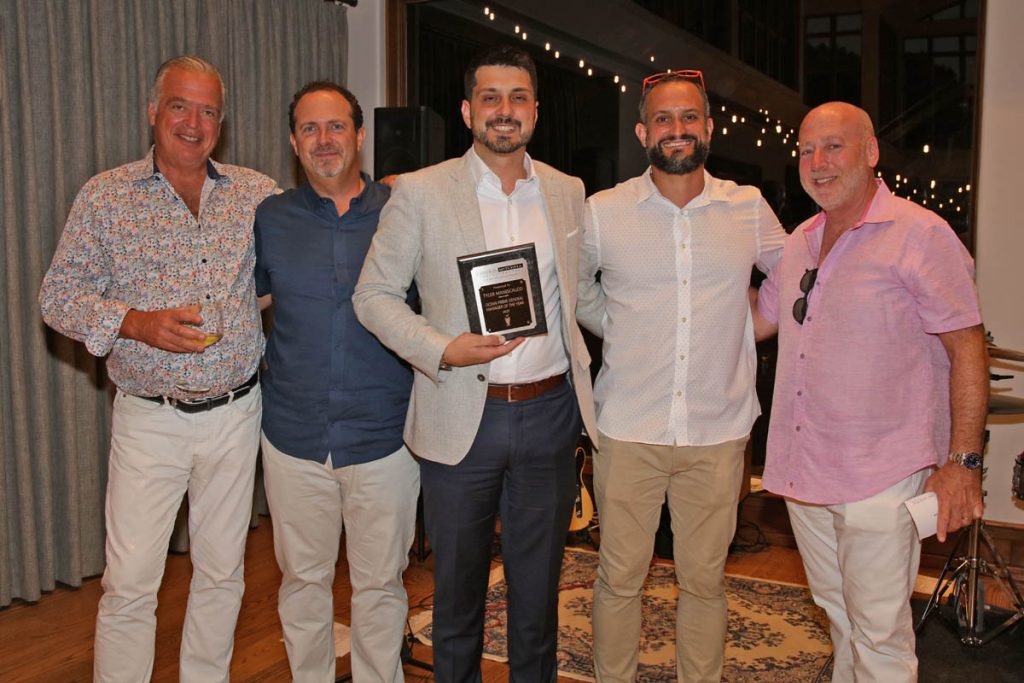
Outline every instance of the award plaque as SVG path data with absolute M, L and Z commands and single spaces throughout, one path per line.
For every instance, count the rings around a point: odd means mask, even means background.
M 491 335 L 503 335 L 506 339 L 547 333 L 547 327 L 536 252 L 534 243 L 462 256 L 457 259 L 471 331 L 478 334 Z

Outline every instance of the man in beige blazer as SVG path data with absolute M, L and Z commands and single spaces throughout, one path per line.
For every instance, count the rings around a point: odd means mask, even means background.
M 512 681 L 554 681 L 556 676 L 557 588 L 564 542 L 575 492 L 573 451 L 583 424 L 596 435 L 587 350 L 574 318 L 584 191 L 582 182 L 530 158 L 525 149 L 537 120 L 536 73 L 532 60 L 519 48 L 499 46 L 476 56 L 467 69 L 462 115 L 475 140 L 466 155 L 399 178 L 383 213 L 353 298 L 358 320 L 416 369 L 405 437 L 407 444 L 420 461 L 427 533 L 434 553 L 435 587 L 433 631 L 435 676 L 441 682 L 479 681 L 485 598 L 496 514 L 501 516 L 503 561 L 508 589 L 509 659 Z M 508 340 L 499 335 L 472 335 L 457 263 L 459 256 L 533 242 L 536 248 L 548 333 Z M 406 292 L 415 281 L 423 308 L 419 315 L 406 304 Z

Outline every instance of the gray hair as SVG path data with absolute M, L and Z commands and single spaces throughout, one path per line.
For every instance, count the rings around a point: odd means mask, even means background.
M 221 109 L 221 120 L 223 120 L 226 107 L 226 90 L 222 76 L 214 65 L 198 56 L 192 55 L 184 55 L 168 59 L 162 63 L 158 69 L 150 91 L 150 105 L 156 110 L 158 106 L 164 80 L 168 71 L 175 68 L 194 73 L 210 74 L 216 77 L 219 82 L 222 102 Z

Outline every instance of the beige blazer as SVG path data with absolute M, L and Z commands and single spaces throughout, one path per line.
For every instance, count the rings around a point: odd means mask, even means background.
M 486 250 L 475 184 L 466 155 L 410 174 L 400 176 L 382 215 L 352 300 L 360 322 L 415 369 L 414 385 L 404 434 L 407 445 L 419 457 L 446 464 L 457 464 L 467 453 L 478 430 L 485 403 L 489 363 L 439 372 L 440 359 L 450 340 L 470 330 L 456 257 Z M 534 160 L 534 169 L 540 181 L 546 214 L 551 229 L 561 301 L 562 333 L 570 363 L 572 380 L 588 434 L 596 441 L 597 432 L 589 367 L 590 358 L 575 317 L 584 194 L 583 182 Z M 414 280 L 422 302 L 422 314 L 415 313 L 405 302 L 406 292 Z

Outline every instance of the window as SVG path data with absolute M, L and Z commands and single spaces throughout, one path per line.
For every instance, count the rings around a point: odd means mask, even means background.
M 807 17 L 805 21 L 804 78 L 805 101 L 812 106 L 834 100 L 841 100 L 860 105 L 861 101 L 861 86 L 862 18 L 860 14 L 836 15 Z

